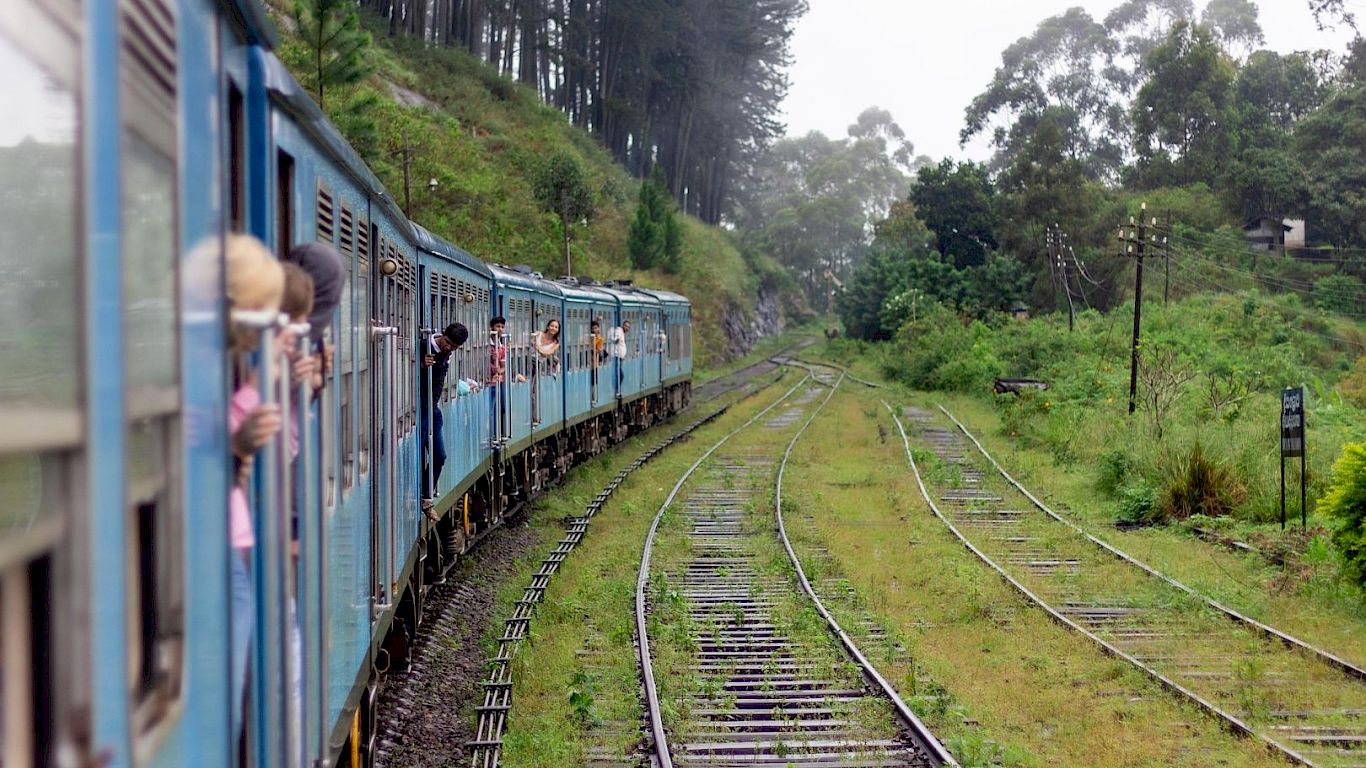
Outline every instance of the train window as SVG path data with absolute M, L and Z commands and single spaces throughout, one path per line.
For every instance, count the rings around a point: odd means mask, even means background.
M 245 167 L 245 104 L 242 92 L 230 78 L 228 82 L 227 109 L 229 191 L 229 222 L 231 230 L 235 232 L 245 231 L 246 174 Z
M 168 0 L 123 1 L 119 9 L 121 46 L 120 97 L 124 165 L 122 177 L 124 330 L 127 365 L 125 371 L 127 552 L 129 587 L 130 686 L 134 701 L 133 724 L 135 737 L 147 738 L 168 716 L 171 704 L 180 696 L 184 635 L 183 509 L 181 504 L 177 274 L 177 157 L 176 42 L 174 10 Z
M 277 235 L 278 253 L 282 256 L 288 253 L 294 242 L 294 221 L 295 217 L 294 204 L 295 165 L 293 157 L 281 149 L 277 154 Z
M 76 633 L 56 624 L 66 612 L 57 609 L 57 601 L 69 599 L 70 591 L 53 589 L 54 551 L 74 502 L 69 492 L 78 479 L 74 469 L 83 439 L 80 344 L 81 284 L 79 109 L 79 19 L 68 3 L 24 0 L 6 3 L 0 17 L 0 69 L 5 75 L 4 91 L 11 107 L 0 126 L 0 275 L 0 328 L 5 328 L 5 343 L 0 344 L 0 533 L 0 766 L 52 765 L 58 745 L 55 695 L 60 690 L 67 708 L 83 697 L 80 672 L 55 662 L 54 632 L 67 638 L 62 647 L 68 651 Z
M 375 344 L 370 342 L 370 318 L 375 316 L 371 296 L 370 270 L 368 260 L 357 258 L 357 296 L 356 300 L 358 332 L 362 341 L 361 352 L 357 355 L 359 408 L 357 412 L 360 420 L 357 429 L 356 473 L 364 476 L 369 471 L 372 440 L 371 431 L 375 422 L 372 412 L 374 401 L 372 389 L 372 375 Z M 343 205 L 342 216 L 341 242 L 349 249 L 352 244 L 347 234 L 349 229 L 349 211 Z M 382 337 L 378 343 L 386 343 Z

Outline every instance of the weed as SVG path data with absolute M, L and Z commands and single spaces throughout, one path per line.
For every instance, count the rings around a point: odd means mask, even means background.
M 1246 488 L 1225 465 L 1207 455 L 1201 443 L 1198 439 L 1187 455 L 1173 464 L 1157 505 L 1162 522 L 1185 519 L 1195 514 L 1217 517 L 1230 514 L 1235 507 L 1247 498 Z

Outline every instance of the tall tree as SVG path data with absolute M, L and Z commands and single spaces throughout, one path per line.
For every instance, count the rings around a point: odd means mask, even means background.
M 541 167 L 536 177 L 534 192 L 543 209 L 557 216 L 562 236 L 562 250 L 568 276 L 573 274 L 570 253 L 571 226 L 590 221 L 595 213 L 595 202 L 593 193 L 585 178 L 583 169 L 575 157 L 567 153 L 559 153 L 548 159 Z
M 373 71 L 367 52 L 372 42 L 371 36 L 360 29 L 355 3 L 344 0 L 297 0 L 293 7 L 293 15 L 301 38 L 307 47 L 310 55 L 309 74 L 305 85 L 313 91 L 320 107 L 326 109 L 326 89 L 357 83 Z
M 782 139 L 757 157 L 753 169 L 737 187 L 734 221 L 751 238 L 767 246 L 779 261 L 798 275 L 814 308 L 827 309 L 833 288 L 844 281 L 862 259 L 873 234 L 874 224 L 885 216 L 890 206 L 906 194 L 908 182 L 904 169 L 914 149 L 886 110 L 872 108 L 864 111 L 850 127 L 848 137 L 836 140 L 815 132 L 796 138 Z
M 1056 121 L 1066 124 L 1067 156 L 1086 162 L 1088 173 L 1096 178 L 1117 174 L 1122 158 L 1119 142 L 1124 132 L 1124 115 L 1114 99 L 1112 84 L 1107 80 L 1118 48 L 1106 28 L 1078 7 L 1042 21 L 1032 35 L 1018 39 L 1002 53 L 1002 61 L 986 90 L 975 98 L 967 109 L 960 139 L 963 143 L 988 130 L 997 151 L 996 168 L 1008 167 L 1029 137 L 1027 125 L 1045 111 L 1052 111 Z
M 1241 52 L 1244 58 L 1263 43 L 1265 38 L 1258 19 L 1258 6 L 1251 0 L 1210 0 L 1201 16 L 1201 21 L 1228 50 Z
M 1309 194 L 1308 217 L 1330 242 L 1341 247 L 1366 247 L 1366 84 L 1351 86 L 1335 95 L 1320 108 L 1301 122 L 1295 132 L 1295 142 L 1307 176 Z
M 657 168 L 655 174 L 641 185 L 637 208 L 628 233 L 628 251 L 633 265 L 642 269 L 661 268 L 670 272 L 677 272 L 681 241 L 681 233 L 672 202 L 665 187 L 662 173 Z
M 1174 26 L 1164 42 L 1148 54 L 1144 65 L 1145 81 L 1139 90 L 1133 110 L 1137 148 L 1139 181 L 1152 185 L 1189 183 L 1215 180 L 1228 154 L 1234 68 L 1207 28 L 1180 20 Z
M 960 268 L 979 265 L 986 261 L 987 253 L 997 247 L 998 210 L 995 189 L 984 166 L 970 162 L 957 163 L 945 158 L 940 165 L 919 169 L 910 197 L 923 221 L 936 235 L 938 250 L 944 258 Z

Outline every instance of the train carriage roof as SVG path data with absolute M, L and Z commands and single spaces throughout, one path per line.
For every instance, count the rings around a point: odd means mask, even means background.
M 660 300 L 652 294 L 630 286 L 622 285 L 605 286 L 600 289 L 617 297 L 623 306 L 639 306 L 656 307 L 660 305 Z
M 302 130 L 309 134 L 323 151 L 353 178 L 379 208 L 401 227 L 406 228 L 405 235 L 413 237 L 411 224 L 384 187 L 350 145 L 324 115 L 312 98 L 292 76 L 281 61 L 270 52 L 263 50 L 259 53 L 264 58 L 265 83 L 275 101 L 282 105 Z
M 543 294 L 563 299 L 563 291 L 560 285 L 540 278 L 499 265 L 490 265 L 490 269 L 495 280 L 498 284 Z
M 226 18 L 241 31 L 244 40 L 249 44 L 262 46 L 272 50 L 278 42 L 278 33 L 266 10 L 264 3 L 259 0 L 223 0 L 220 5 Z
M 493 273 L 487 264 L 466 251 L 436 236 L 421 226 L 415 223 L 410 223 L 419 250 L 433 254 L 465 267 L 488 279 L 492 279 Z
M 601 289 L 597 286 L 581 285 L 575 285 L 562 282 L 556 282 L 566 299 L 584 302 L 592 302 L 616 306 L 618 302 L 617 297 Z
M 660 289 L 653 289 L 639 288 L 638 291 L 654 296 L 661 304 L 669 306 L 689 306 L 690 302 L 686 297 L 676 293 Z

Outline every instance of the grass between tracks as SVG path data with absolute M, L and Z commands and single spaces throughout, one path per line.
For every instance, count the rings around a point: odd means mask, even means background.
M 1282 538 L 1274 527 L 1240 524 L 1228 519 L 1204 519 L 1198 525 L 1224 530 L 1221 534 L 1251 542 L 1262 552 L 1235 551 L 1223 545 L 1198 538 L 1192 531 L 1196 524 L 1123 530 L 1115 527 L 1115 504 L 1095 488 L 1096 469 L 1086 465 L 1060 462 L 1054 452 L 1043 445 L 1027 446 L 1011 435 L 991 397 L 939 393 L 925 398 L 927 408 L 939 402 L 952 411 L 1019 482 L 1055 510 L 1092 533 L 1196 590 L 1232 608 L 1361 665 L 1366 665 L 1366 604 L 1361 593 L 1341 580 L 1336 555 L 1324 544 L 1322 528 L 1312 528 L 1304 543 Z M 866 378 L 884 382 L 874 355 L 840 355 L 841 361 Z M 802 356 L 818 361 L 832 351 L 827 344 L 807 348 Z M 1281 562 L 1272 562 L 1267 555 L 1286 555 Z M 1304 555 L 1282 549 L 1303 546 Z M 1287 501 L 1293 509 L 1298 499 Z M 905 392 L 894 384 L 892 391 Z
M 870 654 L 889 679 L 965 765 L 1054 766 L 1268 766 L 1281 764 L 1252 742 L 1229 735 L 1193 708 L 1180 704 L 1126 664 L 1103 656 L 1089 641 L 1051 622 L 966 551 L 928 510 L 915 487 L 894 425 L 873 395 L 841 390 L 803 438 L 789 468 L 785 518 L 813 582 L 845 577 L 857 597 L 827 601 L 845 628 L 871 650 L 875 646 L 860 620 L 865 613 L 888 630 L 891 641 Z
M 554 577 L 531 625 L 530 636 L 514 663 L 513 705 L 503 761 L 509 767 L 559 768 L 585 765 L 593 748 L 615 755 L 629 755 L 639 742 L 642 712 L 633 637 L 635 581 L 643 542 L 653 516 L 677 478 L 714 441 L 774 400 L 797 380 L 789 371 L 779 384 L 733 406 L 729 412 L 633 473 L 592 521 L 589 532 Z M 622 467 L 664 434 L 654 431 L 580 467 L 563 488 L 538 503 L 530 524 L 558 528 L 565 516 L 580 515 L 586 502 Z M 543 551 L 527 561 L 519 574 L 500 592 L 497 616 L 506 616 L 539 566 Z M 491 651 L 502 629 L 501 621 L 485 635 L 486 648 Z M 680 424 L 695 416 L 685 413 Z
M 1158 527 L 1124 530 L 1114 527 L 1113 506 L 1094 489 L 1092 474 L 1057 464 L 1046 450 L 1022 448 L 1003 434 L 998 411 L 980 399 L 961 396 L 936 397 L 972 431 L 1017 480 L 1057 511 L 1092 533 L 1196 590 L 1239 611 L 1361 665 L 1366 665 L 1366 605 L 1357 591 L 1345 588 L 1337 579 L 1337 566 L 1330 551 L 1318 551 L 1312 541 L 1305 558 L 1291 558 L 1286 565 L 1274 564 L 1261 554 L 1236 552 L 1194 536 L 1186 527 Z
M 743 548 L 752 556 L 756 580 L 776 583 L 770 590 L 755 583 L 750 595 L 766 594 L 772 601 L 768 611 L 777 633 L 794 647 L 793 659 L 812 663 L 812 678 L 832 681 L 837 689 L 861 689 L 861 673 L 836 645 L 819 613 L 799 590 L 790 561 L 775 532 L 773 496 L 776 473 L 783 450 L 812 411 L 818 408 L 828 389 L 808 386 L 725 445 L 687 484 L 661 524 L 651 568 L 650 593 L 653 608 L 650 619 L 650 635 L 665 724 L 677 742 L 687 738 L 692 702 L 705 709 L 728 709 L 734 705 L 735 695 L 722 689 L 716 676 L 697 675 L 690 666 L 698 660 L 696 637 L 712 634 L 719 641 L 720 626 L 691 620 L 680 575 L 694 555 L 689 536 L 694 522 L 684 511 L 689 491 L 702 487 L 735 489 L 749 494 L 745 509 Z M 870 740 L 895 738 L 896 732 L 890 703 L 868 696 L 853 702 L 829 701 L 835 718 L 851 721 L 850 732 Z M 768 464 L 752 464 L 747 471 L 717 467 L 714 460 L 735 457 L 766 457 Z M 801 740 L 788 743 L 794 761 L 800 760 Z M 768 422 L 795 412 L 801 414 L 781 425 Z M 775 735 L 778 744 L 783 745 L 782 736 Z

